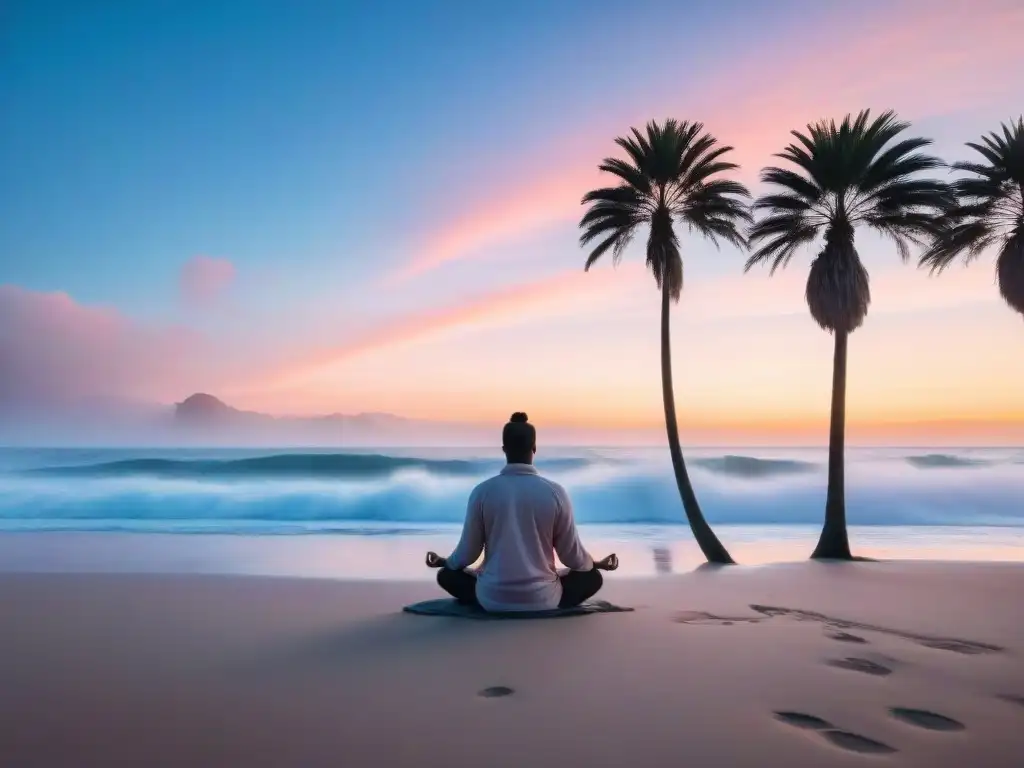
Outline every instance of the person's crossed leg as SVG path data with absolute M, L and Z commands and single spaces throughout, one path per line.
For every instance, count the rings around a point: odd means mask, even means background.
M 562 609 L 575 607 L 592 597 L 600 590 L 603 584 L 603 576 L 597 567 L 587 571 L 568 571 L 559 575 L 562 588 L 562 596 L 558 607 Z M 440 587 L 455 598 L 461 604 L 479 606 L 476 596 L 476 576 L 467 570 L 454 570 L 442 567 L 438 571 L 437 581 Z
M 465 570 L 453 570 L 442 566 L 438 571 L 437 580 L 438 585 L 457 600 L 461 605 L 468 605 L 479 606 L 476 595 L 476 587 L 477 579 L 474 574 Z
M 596 567 L 588 571 L 578 571 L 570 570 L 559 576 L 562 587 L 562 596 L 558 608 L 569 608 L 577 606 L 595 595 L 603 585 L 603 577 L 600 571 Z

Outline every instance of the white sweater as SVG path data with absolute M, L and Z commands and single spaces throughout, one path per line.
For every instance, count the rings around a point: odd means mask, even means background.
M 471 493 L 461 540 L 447 561 L 447 567 L 455 570 L 469 567 L 486 550 L 483 564 L 478 573 L 477 599 L 486 610 L 497 611 L 541 610 L 556 608 L 561 598 L 561 586 L 555 566 L 554 552 L 567 568 L 585 571 L 593 569 L 593 560 L 581 543 L 574 522 L 571 503 L 567 493 L 560 485 L 539 475 L 535 467 L 528 464 L 507 464 L 500 474 L 481 483 Z

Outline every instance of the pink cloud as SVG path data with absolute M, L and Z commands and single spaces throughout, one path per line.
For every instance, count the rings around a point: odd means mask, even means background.
M 338 345 L 325 348 L 311 354 L 301 361 L 284 366 L 265 378 L 255 386 L 244 386 L 235 391 L 241 393 L 286 388 L 316 375 L 326 367 L 341 363 L 360 355 L 432 337 L 445 332 L 465 327 L 479 328 L 511 322 L 522 317 L 535 317 L 538 312 L 559 313 L 575 310 L 581 302 L 587 302 L 618 288 L 621 281 L 639 270 L 640 265 L 624 265 L 618 270 L 585 273 L 580 269 L 566 271 L 538 280 L 509 287 L 478 296 L 464 303 L 400 316 L 386 323 L 358 334 Z
M 0 286 L 0 407 L 68 403 L 91 398 L 119 397 L 168 401 L 181 397 L 184 372 L 189 371 L 201 346 L 201 340 L 188 330 L 147 328 L 134 323 L 113 309 L 83 306 L 64 293 L 39 293 L 11 285 Z
M 790 140 L 789 131 L 821 117 L 841 115 L 868 106 L 878 111 L 895 107 L 904 118 L 917 118 L 1002 100 L 1016 86 L 1012 72 L 1024 69 L 1024 49 L 1019 44 L 1019 30 L 1024 27 L 1024 6 L 1016 2 L 938 2 L 873 5 L 885 18 L 872 17 L 859 6 L 852 19 L 846 6 L 827 21 L 828 31 L 794 30 L 800 41 L 788 39 L 751 51 L 722 73 L 701 74 L 700 89 L 681 103 L 674 83 L 665 87 L 667 103 L 649 106 L 648 118 L 672 116 L 701 120 L 721 141 L 737 148 L 731 159 L 741 165 L 740 177 L 755 184 L 760 168 Z M 576 222 L 581 214 L 580 197 L 600 179 L 595 168 L 604 156 L 617 152 L 612 139 L 639 122 L 631 116 L 602 121 L 595 131 L 575 136 L 557 152 L 549 148 L 537 156 L 562 158 L 552 171 L 550 162 L 540 166 L 525 158 L 520 179 L 502 178 L 499 189 L 475 191 L 476 198 L 442 229 L 426 236 L 418 253 L 394 276 L 412 277 L 453 262 L 483 255 L 489 247 L 520 239 L 557 224 Z
M 233 282 L 236 272 L 234 265 L 227 259 L 197 255 L 186 262 L 182 267 L 179 278 L 180 295 L 184 303 L 195 306 L 206 306 L 216 300 Z
M 474 207 L 466 216 L 455 220 L 444 230 L 429 235 L 421 253 L 394 276 L 400 278 L 414 277 L 450 262 L 464 258 L 496 243 L 515 239 L 558 223 L 577 211 L 582 192 L 598 181 L 597 172 L 592 168 L 585 167 L 573 172 L 563 172 L 547 178 L 542 178 L 520 188 L 514 188 L 508 194 L 491 198 Z

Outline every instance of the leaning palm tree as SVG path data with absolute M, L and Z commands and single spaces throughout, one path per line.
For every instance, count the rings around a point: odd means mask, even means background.
M 919 245 L 935 231 L 935 217 L 952 202 L 948 186 L 937 180 L 921 178 L 919 174 L 942 166 L 941 160 L 917 151 L 930 144 L 930 140 L 900 136 L 910 126 L 888 111 L 871 121 L 867 109 L 837 125 L 833 120 L 807 125 L 807 132 L 792 131 L 796 141 L 778 155 L 794 168 L 766 167 L 760 179 L 775 188 L 757 200 L 753 208 L 766 214 L 752 226 L 748 236 L 754 250 L 744 269 L 769 263 L 771 273 L 788 264 L 798 249 L 821 241 L 821 249 L 811 264 L 805 295 L 812 318 L 835 337 L 829 442 L 828 483 L 824 526 L 812 558 L 851 559 L 846 523 L 844 469 L 846 374 L 848 336 L 864 322 L 870 301 L 869 277 L 854 246 L 854 229 L 861 224 L 892 239 L 902 260 L 908 260 L 911 245 Z
M 678 223 L 718 244 L 720 239 L 744 248 L 743 226 L 751 220 L 745 201 L 750 196 L 744 185 L 721 176 L 738 167 L 722 158 L 733 148 L 719 145 L 715 138 L 704 131 L 703 124 L 669 119 L 662 124 L 651 121 L 643 132 L 633 128 L 629 137 L 615 139 L 617 144 L 626 154 L 626 159 L 608 158 L 598 168 L 616 177 L 617 185 L 593 190 L 584 196 L 582 203 L 589 206 L 580 223 L 582 246 L 593 245 L 585 264 L 586 271 L 608 252 L 616 264 L 640 227 L 649 228 L 645 260 L 661 293 L 661 370 L 667 434 L 674 471 L 684 510 L 696 540 L 708 562 L 726 564 L 735 562 L 704 519 L 686 468 L 679 440 L 672 379 L 670 336 L 670 306 L 680 298 L 683 285 L 683 266 L 674 225 Z
M 1002 134 L 994 132 L 982 138 L 982 143 L 967 143 L 969 147 L 981 155 L 984 162 L 961 162 L 953 165 L 954 169 L 971 174 L 956 181 L 952 185 L 958 199 L 958 205 L 943 218 L 942 227 L 929 249 L 921 258 L 921 265 L 930 267 L 933 272 L 941 271 L 961 255 L 968 263 L 990 247 L 999 247 L 996 263 L 999 290 L 1004 300 L 1018 313 L 1024 314 L 1024 116 L 1016 122 L 1002 125 Z

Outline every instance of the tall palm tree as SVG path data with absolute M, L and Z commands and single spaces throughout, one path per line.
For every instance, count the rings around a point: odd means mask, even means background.
M 1002 125 L 1002 134 L 995 132 L 981 138 L 982 143 L 966 143 L 982 157 L 984 162 L 960 162 L 953 165 L 954 169 L 971 174 L 956 181 L 952 185 L 958 199 L 958 205 L 944 217 L 941 230 L 929 249 L 921 258 L 921 266 L 929 266 L 933 272 L 942 270 L 961 255 L 968 263 L 993 245 L 999 248 L 996 264 L 999 289 L 1004 300 L 1018 313 L 1024 314 L 1024 116 L 1016 122 Z
M 616 264 L 640 227 L 649 228 L 645 260 L 661 293 L 661 369 L 667 434 L 674 471 L 684 510 L 696 541 L 709 562 L 726 564 L 735 562 L 705 520 L 687 472 L 679 440 L 672 379 L 670 336 L 670 306 L 680 298 L 683 285 L 683 266 L 674 225 L 678 223 L 718 244 L 720 239 L 745 248 L 742 227 L 751 221 L 745 200 L 751 195 L 741 183 L 721 177 L 738 166 L 722 158 L 733 148 L 722 145 L 699 124 L 668 119 L 662 124 L 651 121 L 643 132 L 633 128 L 630 136 L 617 138 L 615 143 L 626 153 L 627 159 L 607 158 L 598 168 L 617 177 L 616 185 L 587 192 L 581 203 L 590 206 L 580 221 L 582 246 L 593 246 L 584 266 L 587 271 L 608 251 Z
M 935 231 L 935 216 L 952 202 L 948 186 L 937 180 L 921 178 L 920 174 L 943 166 L 941 160 L 917 151 L 930 144 L 928 139 L 901 136 L 910 124 L 899 121 L 891 110 L 871 120 L 867 109 L 854 118 L 848 114 L 840 125 L 830 120 L 808 125 L 806 132 L 792 131 L 796 140 L 777 155 L 795 167 L 763 169 L 761 180 L 775 188 L 755 201 L 754 210 L 765 214 L 748 232 L 753 253 L 746 264 L 745 271 L 760 263 L 770 264 L 770 273 L 786 266 L 797 251 L 822 239 L 820 250 L 810 267 L 805 296 L 813 320 L 835 336 L 829 443 L 828 484 L 824 526 L 812 558 L 851 559 L 846 523 L 844 465 L 847 349 L 849 335 L 864 322 L 870 301 L 869 277 L 854 246 L 854 231 L 863 225 L 892 239 L 902 260 L 908 260 L 911 245 L 919 245 Z

